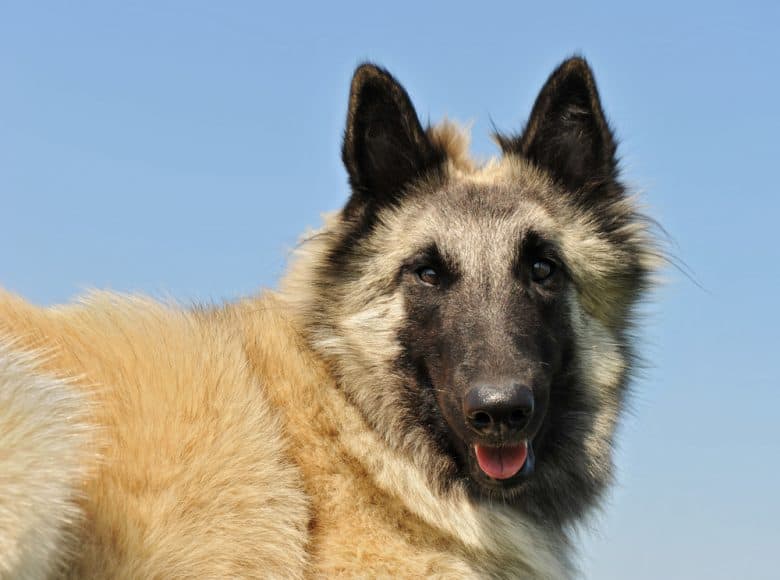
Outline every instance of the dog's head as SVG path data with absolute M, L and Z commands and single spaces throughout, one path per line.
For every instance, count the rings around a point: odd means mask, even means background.
M 538 518 L 564 523 L 594 503 L 611 474 L 611 440 L 622 402 L 632 356 L 629 340 L 633 308 L 647 284 L 654 252 L 644 224 L 617 178 L 614 138 L 603 115 L 592 73 L 582 58 L 565 61 L 543 86 L 524 131 L 516 137 L 496 136 L 503 155 L 479 166 L 466 155 L 467 137 L 450 124 L 423 129 L 405 90 L 385 71 L 372 65 L 359 66 L 353 79 L 342 155 L 353 191 L 346 207 L 303 247 L 305 274 L 292 274 L 292 290 L 305 298 L 306 324 L 312 342 L 331 364 L 342 389 L 386 442 L 421 465 L 436 486 L 465 485 L 475 497 L 499 498 Z

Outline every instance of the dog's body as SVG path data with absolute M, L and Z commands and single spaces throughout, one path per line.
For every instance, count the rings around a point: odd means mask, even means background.
M 629 334 L 633 307 L 645 288 L 655 252 L 642 221 L 617 180 L 613 144 L 587 64 L 574 58 L 562 65 L 545 85 L 522 137 L 498 137 L 505 156 L 480 168 L 466 157 L 464 136 L 447 124 L 423 131 L 405 92 L 386 72 L 369 65 L 359 68 L 353 81 L 343 155 L 354 191 L 347 206 L 305 242 L 280 291 L 216 308 L 188 310 L 135 297 L 94 294 L 78 305 L 44 310 L 0 293 L 0 513 L 0 577 L 43 577 L 61 572 L 72 577 L 498 577 L 562 578 L 572 574 L 566 530 L 596 504 L 611 475 L 611 443 L 632 361 Z

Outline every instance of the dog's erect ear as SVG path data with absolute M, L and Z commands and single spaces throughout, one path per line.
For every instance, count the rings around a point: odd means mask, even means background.
M 504 152 L 519 154 L 546 170 L 565 187 L 571 190 L 594 190 L 616 178 L 617 164 L 615 157 L 616 146 L 612 133 L 604 116 L 592 72 L 585 59 L 577 57 L 565 61 L 552 73 L 536 100 L 529 120 L 520 137 L 509 138 L 498 135 L 497 139 Z
M 347 207 L 347 211 L 363 204 L 384 204 L 397 198 L 408 183 L 428 170 L 440 165 L 445 157 L 431 143 L 422 127 L 407 93 L 387 71 L 370 64 L 363 64 L 356 69 L 351 86 L 347 123 L 342 150 L 342 158 L 348 172 L 354 194 Z

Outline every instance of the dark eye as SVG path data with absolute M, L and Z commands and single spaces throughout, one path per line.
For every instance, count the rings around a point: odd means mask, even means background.
M 431 267 L 426 266 L 418 269 L 417 274 L 418 278 L 424 283 L 431 286 L 438 286 L 440 281 L 438 273 Z
M 538 259 L 533 262 L 532 266 L 531 277 L 534 282 L 541 282 L 546 280 L 554 274 L 556 270 L 556 264 L 550 260 L 546 259 Z

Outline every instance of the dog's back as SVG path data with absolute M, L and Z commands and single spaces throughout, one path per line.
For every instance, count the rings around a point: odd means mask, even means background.
M 79 546 L 70 564 L 72 577 L 182 577 L 249 577 L 261 570 L 275 577 L 299 577 L 303 573 L 308 512 L 297 469 L 283 459 L 281 429 L 246 363 L 241 342 L 229 330 L 192 313 L 146 300 L 97 293 L 81 304 L 52 310 L 38 309 L 10 296 L 0 297 L 0 315 L 5 333 L 18 338 L 0 351 L 0 570 L 9 577 L 44 577 L 69 555 L 68 546 Z M 41 352 L 37 360 L 23 352 Z M 53 377 L 72 377 L 67 383 Z

